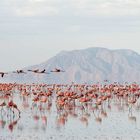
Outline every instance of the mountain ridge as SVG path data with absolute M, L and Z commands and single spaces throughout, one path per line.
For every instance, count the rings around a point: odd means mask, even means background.
M 48 75 L 42 75 L 37 79 L 33 77 L 37 77 L 36 76 L 30 73 L 26 75 L 21 75 L 17 77 L 12 74 L 7 79 L 8 79 L 15 82 L 16 81 L 20 82 L 21 81 L 37 81 L 35 82 L 41 81 L 49 83 L 69 83 L 73 82 L 78 83 L 89 83 L 102 82 L 106 79 L 110 81 L 111 82 L 140 82 L 140 54 L 139 54 L 134 51 L 128 49 L 124 49 L 112 50 L 104 48 L 92 47 L 93 48 L 89 48 L 80 50 L 64 51 L 62 51 L 53 57 L 43 62 L 43 63 L 32 66 L 25 68 L 24 69 L 24 70 L 31 69 L 35 69 L 37 68 L 42 69 L 46 69 L 48 72 L 57 67 L 66 71 L 65 73 L 52 73 Z

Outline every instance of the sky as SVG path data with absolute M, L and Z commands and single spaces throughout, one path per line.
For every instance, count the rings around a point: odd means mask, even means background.
M 92 47 L 102 47 L 112 49 L 131 49 L 139 53 L 140 53 L 140 0 L 0 0 L 0 61 L 0 71 L 9 71 L 22 68 L 28 66 L 41 63 L 56 55 L 58 53 L 64 50 L 69 50 L 82 49 Z

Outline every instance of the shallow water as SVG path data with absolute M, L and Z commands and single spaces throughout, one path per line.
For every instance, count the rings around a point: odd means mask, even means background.
M 17 105 L 21 112 L 20 115 L 17 110 L 13 111 L 6 107 L 1 108 L 0 113 L 0 140 L 44 140 L 48 139 L 53 140 L 89 140 L 93 139 L 98 140 L 138 140 L 140 135 L 140 104 L 139 98 L 136 104 L 132 105 L 128 105 L 124 99 L 112 98 L 114 99 L 106 101 L 100 106 L 96 106 L 92 103 L 82 104 L 77 102 L 74 108 L 64 109 L 58 108 L 56 105 L 56 99 L 55 94 L 51 97 L 49 99 L 46 103 L 32 103 L 33 96 L 29 95 L 28 97 L 21 95 L 17 89 L 14 89 L 13 93 L 13 100 Z M 4 99 L 0 99 L 1 103 Z

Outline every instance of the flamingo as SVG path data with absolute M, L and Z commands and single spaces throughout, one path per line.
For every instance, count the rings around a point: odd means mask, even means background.
M 6 106 L 5 100 L 4 102 L 0 104 L 0 107 L 4 108 L 2 107 Z
M 50 74 L 48 73 L 47 73 L 45 69 L 41 71 L 38 73 L 43 73 Z
M 87 127 L 88 125 L 88 119 L 87 118 L 82 116 L 80 119 L 81 122 L 84 123 Z
M 2 72 L 0 72 L 1 77 L 3 78 L 5 74 L 9 74 L 8 73 Z
M 12 73 L 22 74 L 21 73 L 25 74 L 27 73 L 22 70 L 17 70 Z
M 8 104 L 9 109 L 10 108 L 14 108 L 15 109 L 20 113 L 20 111 L 15 103 L 11 100 Z
M 132 99 L 128 99 L 128 103 L 133 104 L 135 104 L 137 102 L 136 98 L 130 98 Z
M 50 74 L 48 73 L 47 73 L 45 69 L 41 71 L 38 70 L 40 69 L 35 69 L 37 70 L 27 70 L 29 71 L 40 74 Z
M 62 72 L 66 72 L 60 69 L 56 68 L 53 70 L 50 71 L 52 72 L 56 72 L 57 73 Z
M 38 73 L 39 71 L 39 69 L 34 69 L 36 70 L 27 70 L 31 72 Z

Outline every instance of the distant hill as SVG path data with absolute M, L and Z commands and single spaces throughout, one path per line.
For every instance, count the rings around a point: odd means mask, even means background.
M 67 72 L 61 73 L 51 73 L 47 75 L 45 74 L 39 76 L 39 75 L 35 74 L 19 75 L 11 74 L 3 79 L 3 81 L 20 82 L 36 82 L 57 83 L 69 83 L 73 82 L 80 83 L 93 83 L 102 82 L 106 79 L 110 81 L 111 82 L 140 82 L 140 55 L 137 53 L 133 51 L 129 50 L 111 50 L 103 48 L 90 48 L 82 50 L 64 51 L 61 52 L 47 61 L 41 64 L 40 64 L 26 68 L 24 70 L 37 68 L 41 69 L 45 69 L 49 72 L 51 70 L 55 68 L 59 68 L 64 70 Z

